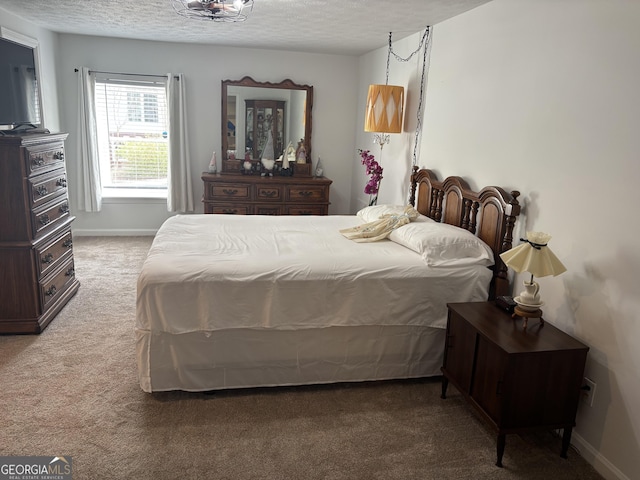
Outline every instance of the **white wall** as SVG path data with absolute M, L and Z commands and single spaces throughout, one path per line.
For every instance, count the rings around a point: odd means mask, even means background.
M 451 175 L 463 176 L 476 188 L 491 184 L 522 191 L 523 212 L 518 222 L 519 236 L 529 229 L 552 233 L 551 247 L 569 270 L 561 276 L 540 279 L 545 319 L 591 346 L 585 374 L 597 383 L 593 406 L 580 405 L 573 441 L 580 453 L 608 478 L 638 478 L 640 467 L 640 351 L 640 296 L 634 278 L 640 278 L 640 221 L 634 199 L 640 177 L 640 114 L 640 28 L 640 3 L 626 0 L 496 0 L 435 26 L 433 40 L 419 165 L 436 170 L 442 178 Z M 385 68 L 386 48 L 361 58 L 359 89 Z M 384 200 L 394 203 L 405 201 L 405 190 L 387 190 L 383 184 Z M 419 62 L 413 61 L 414 70 L 397 70 L 400 84 L 413 82 Z M 406 173 L 408 160 L 401 145 L 401 160 L 393 166 L 398 178 Z M 409 103 L 418 92 L 410 86 Z M 521 290 L 521 277 L 516 279 L 516 294 Z M 416 46 L 419 34 L 410 39 Z
M 70 132 L 67 148 L 71 207 L 76 217 L 74 233 L 153 233 L 168 215 L 164 201 L 122 201 L 105 203 L 100 213 L 89 213 L 78 211 L 74 207 L 78 193 L 74 188 L 77 171 L 77 79 L 74 68 L 85 66 L 96 70 L 151 74 L 184 73 L 186 82 L 192 176 L 194 188 L 194 203 L 201 213 L 202 182 L 199 175 L 207 169 L 212 151 L 221 152 L 221 81 L 225 79 L 239 79 L 248 74 L 258 81 L 280 81 L 289 77 L 296 83 L 313 85 L 314 89 L 312 147 L 313 163 L 321 156 L 325 173 L 332 181 L 330 214 L 346 213 L 349 209 L 351 174 L 350 154 L 355 150 L 352 126 L 355 120 L 357 63 L 354 57 L 334 55 L 324 55 L 171 43 L 164 43 L 72 35 L 60 35 L 60 55 L 58 73 L 61 110 L 61 128 Z

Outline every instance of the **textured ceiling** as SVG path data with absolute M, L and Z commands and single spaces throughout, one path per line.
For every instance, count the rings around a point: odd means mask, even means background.
M 226 24 L 187 19 L 177 15 L 168 0 L 3 0 L 0 4 L 0 24 L 2 24 L 2 9 L 40 26 L 57 32 L 159 41 L 197 43 L 310 52 L 359 55 L 388 44 L 388 32 L 394 32 L 394 39 L 399 39 L 488 2 L 490 0 L 256 0 L 252 11 L 244 23 Z

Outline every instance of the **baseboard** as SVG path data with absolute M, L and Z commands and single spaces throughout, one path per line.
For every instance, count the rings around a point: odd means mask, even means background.
M 602 475 L 607 480 L 631 480 L 603 456 L 592 446 L 587 442 L 578 434 L 574 431 L 572 434 L 572 445 L 585 460 L 594 467 L 596 471 Z
M 155 236 L 157 232 L 157 229 L 73 229 L 72 231 L 73 235 L 78 237 L 85 236 L 98 236 L 96 237 L 105 236 Z

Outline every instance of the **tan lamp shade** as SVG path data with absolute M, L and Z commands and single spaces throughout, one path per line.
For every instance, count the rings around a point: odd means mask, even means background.
M 511 267 L 517 272 L 528 272 L 537 277 L 542 277 L 551 275 L 556 276 L 566 271 L 566 267 L 562 263 L 550 249 L 547 245 L 548 241 L 551 239 L 551 235 L 541 232 L 527 232 L 526 238 L 525 242 L 501 254 L 500 256 L 507 266 Z
M 384 85 L 378 85 L 374 84 L 369 86 L 366 108 L 365 123 L 364 130 L 368 132 L 387 133 L 401 133 L 402 129 L 404 96 L 404 89 L 402 86 Z

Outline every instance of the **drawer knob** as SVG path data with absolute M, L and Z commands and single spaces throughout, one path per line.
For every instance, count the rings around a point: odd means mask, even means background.
M 64 160 L 64 153 L 63 151 L 59 151 L 54 153 L 53 158 L 57 160 Z
M 73 276 L 75 272 L 75 268 L 72 266 L 65 272 L 65 276 L 69 276 L 67 277 Z
M 36 166 L 43 166 L 45 163 L 45 159 L 41 156 L 37 156 L 32 159 L 32 164 Z
M 48 264 L 52 262 L 54 258 L 53 254 L 49 253 L 48 254 L 44 256 L 41 260 L 43 264 Z
M 299 195 L 306 198 L 312 196 L 313 194 L 313 192 L 309 191 L 301 191 L 300 190 Z
M 276 196 L 277 195 L 277 191 L 271 190 L 273 191 L 264 191 L 262 192 L 264 196 L 268 198 L 272 198 Z
M 62 204 L 59 209 L 60 213 L 67 213 L 69 212 L 69 208 L 68 204 Z
M 56 288 L 55 285 L 52 285 L 49 289 L 45 291 L 45 295 L 48 296 L 54 296 L 56 292 Z
M 44 226 L 45 225 L 47 225 L 51 220 L 48 214 L 44 214 L 39 217 L 38 218 L 39 223 Z
M 222 190 L 225 195 L 235 195 L 239 192 L 238 191 L 237 189 L 226 189 L 226 188 Z
M 65 248 L 71 248 L 73 244 L 73 243 L 72 239 L 68 239 L 64 241 L 62 245 Z
M 65 187 L 67 186 L 67 182 L 66 178 L 62 177 L 63 178 L 58 179 L 56 183 L 57 186 Z
M 48 190 L 47 190 L 46 186 L 42 185 L 36 189 L 36 194 L 39 196 L 44 196 L 48 194 Z

